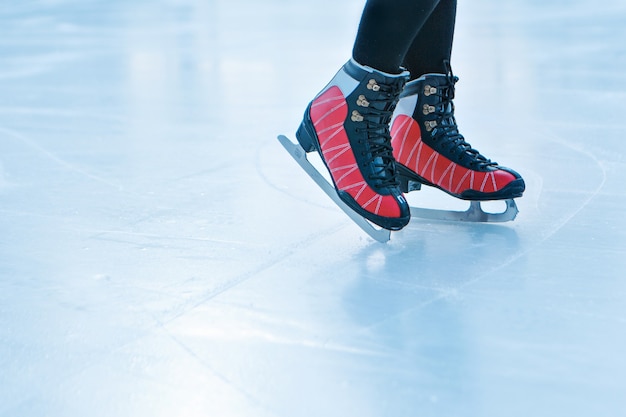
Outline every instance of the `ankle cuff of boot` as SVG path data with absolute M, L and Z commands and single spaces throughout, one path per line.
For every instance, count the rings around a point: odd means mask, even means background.
M 398 73 L 390 73 L 379 70 L 366 65 L 361 64 L 352 57 L 345 66 L 352 66 L 362 71 L 366 71 L 370 73 L 374 73 L 375 72 L 387 77 L 393 78 L 398 77 L 407 77 L 410 75 L 408 71 L 403 68 L 399 68 L 400 72 Z
M 438 86 L 445 83 L 448 77 L 444 74 L 431 73 L 433 74 L 425 74 L 418 78 L 410 81 L 406 83 L 404 88 L 401 94 L 401 97 L 405 97 L 423 93 L 421 92 L 425 81 L 430 80 L 436 80 L 432 85 Z

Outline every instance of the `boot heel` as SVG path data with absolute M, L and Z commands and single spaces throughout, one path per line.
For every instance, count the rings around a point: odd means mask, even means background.
M 296 137 L 300 145 L 301 145 L 305 152 L 311 152 L 316 150 L 314 134 L 310 132 L 310 128 L 306 125 L 311 123 L 306 121 L 308 120 L 304 120 L 300 125 L 296 133 Z M 308 114 L 308 110 L 305 116 L 305 119 Z
M 398 176 L 400 188 L 400 190 L 404 193 L 408 193 L 412 191 L 416 191 L 421 189 L 421 183 L 416 181 L 414 181 L 405 176 L 401 175 Z

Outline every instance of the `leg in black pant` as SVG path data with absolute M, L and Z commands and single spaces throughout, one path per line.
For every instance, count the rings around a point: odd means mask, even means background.
M 368 0 L 363 11 L 353 50 L 353 58 L 359 63 L 389 73 L 400 73 L 400 65 L 406 65 L 405 61 L 407 54 L 414 55 L 409 49 L 421 46 L 419 53 L 430 45 L 428 36 L 419 36 L 429 17 L 438 4 L 440 0 Z M 412 41 L 419 39 L 422 45 L 417 45 Z M 433 26 L 432 22 L 429 26 Z
M 431 13 L 414 38 L 410 47 L 403 58 L 402 64 L 411 74 L 411 79 L 417 78 L 425 74 L 436 73 L 446 73 L 448 69 L 444 63 L 446 61 L 450 62 L 455 27 L 457 2 L 456 0 L 441 0 Z

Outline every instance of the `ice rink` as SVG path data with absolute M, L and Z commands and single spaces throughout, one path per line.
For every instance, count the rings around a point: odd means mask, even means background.
M 293 136 L 307 104 L 349 57 L 363 3 L 359 0 L 22 0 L 2 3 L 0 14 L 0 411 L 1 417 L 267 417 L 626 417 L 626 3 L 622 0 L 509 0 L 460 1 L 452 66 L 458 76 L 456 110 L 460 129 L 469 142 L 487 156 L 522 173 L 528 185 L 516 221 L 503 224 L 466 224 L 415 219 L 385 245 L 372 240 L 329 200 L 278 144 L 277 134 Z M 412 205 L 432 208 L 467 207 L 438 191 L 424 190 L 407 195 Z

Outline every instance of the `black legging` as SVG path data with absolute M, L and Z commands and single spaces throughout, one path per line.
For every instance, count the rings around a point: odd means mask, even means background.
M 457 0 L 367 0 L 361 19 L 353 51 L 353 58 L 361 64 L 389 73 L 398 73 L 401 66 L 409 70 L 412 80 L 428 73 L 445 73 L 447 69 L 444 65 L 444 60 L 450 60 L 456 15 Z

